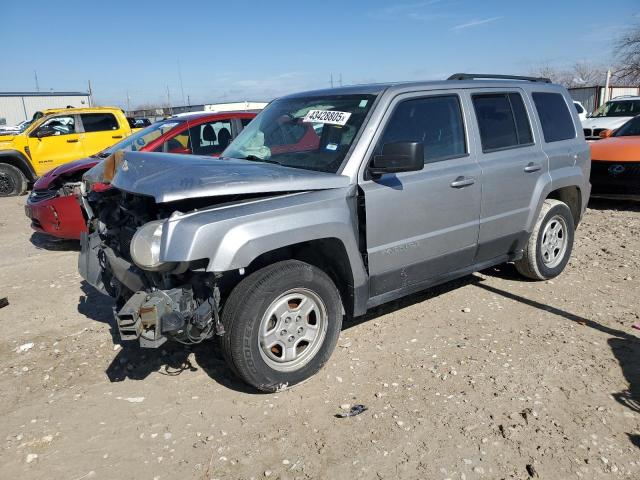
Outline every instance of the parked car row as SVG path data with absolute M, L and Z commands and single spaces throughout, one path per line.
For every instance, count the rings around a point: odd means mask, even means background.
M 87 282 L 115 299 L 115 317 L 121 340 L 136 340 L 142 347 L 156 348 L 170 340 L 190 344 L 216 337 L 231 368 L 246 382 L 260 390 L 274 391 L 306 380 L 326 363 L 336 343 L 343 315 L 360 316 L 369 308 L 492 265 L 512 261 L 523 276 L 540 281 L 560 275 L 570 258 L 575 230 L 585 210 L 593 186 L 593 195 L 614 197 L 639 194 L 640 117 L 633 118 L 615 131 L 599 131 L 598 142 L 585 143 L 579 109 L 565 89 L 539 78 L 456 74 L 446 81 L 348 87 L 296 94 L 275 100 L 263 112 L 191 113 L 155 123 L 86 158 L 62 164 L 37 179 L 25 210 L 34 229 L 63 238 L 81 239 L 80 272 Z M 39 121 L 26 137 L 40 139 L 50 136 L 34 133 L 47 126 L 65 137 L 77 125 L 85 132 L 83 114 L 62 112 Z M 633 111 L 635 105 L 602 108 L 603 115 Z

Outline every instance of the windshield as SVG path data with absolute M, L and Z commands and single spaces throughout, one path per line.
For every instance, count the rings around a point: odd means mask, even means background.
M 230 157 L 279 164 L 291 167 L 334 173 L 338 171 L 348 151 L 375 99 L 374 95 L 336 95 L 332 96 L 287 98 L 274 101 L 250 123 L 223 153 L 223 157 Z
M 592 118 L 605 117 L 632 117 L 640 114 L 640 100 L 619 100 L 608 102 L 598 108 L 591 116 Z
M 616 130 L 613 136 L 617 137 L 628 136 L 640 136 L 640 115 L 639 115 L 626 123 Z
M 99 153 L 98 156 L 102 157 L 106 157 L 120 150 L 129 151 L 139 151 L 146 145 L 163 135 L 184 121 L 173 119 L 157 122 L 133 134 Z

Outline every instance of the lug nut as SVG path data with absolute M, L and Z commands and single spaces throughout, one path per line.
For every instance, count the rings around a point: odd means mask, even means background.
M 303 331 L 304 330 L 303 327 L 299 327 L 297 330 L 297 331 L 300 335 Z
M 288 340 L 289 342 L 293 342 L 295 339 L 296 338 L 292 335 L 290 336 L 289 336 Z
M 285 336 L 287 334 L 287 330 L 283 330 L 280 332 L 281 336 Z

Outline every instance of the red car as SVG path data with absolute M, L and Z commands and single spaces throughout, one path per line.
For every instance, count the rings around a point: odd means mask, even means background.
M 78 202 L 73 188 L 82 180 L 83 174 L 103 159 L 120 150 L 133 151 L 162 152 L 214 156 L 218 156 L 248 123 L 256 116 L 256 112 L 246 111 L 224 113 L 196 114 L 174 117 L 157 122 L 138 132 L 94 156 L 64 164 L 48 172 L 36 181 L 25 207 L 25 212 L 34 230 L 65 239 L 79 239 L 82 232 L 86 231 L 86 221 Z

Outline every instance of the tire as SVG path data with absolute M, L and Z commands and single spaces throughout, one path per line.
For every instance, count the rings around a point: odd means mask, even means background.
M 23 173 L 17 168 L 12 165 L 0 163 L 0 197 L 5 197 L 21 195 L 27 191 L 27 180 Z
M 565 268 L 569 260 L 573 248 L 575 226 L 573 216 L 568 206 L 559 200 L 548 199 L 544 202 L 538 218 L 524 251 L 523 257 L 514 263 L 519 273 L 528 278 L 536 280 L 546 280 L 558 276 Z
M 343 310 L 339 292 L 327 274 L 312 265 L 297 260 L 289 260 L 276 263 L 256 271 L 240 282 L 231 292 L 223 309 L 222 320 L 225 331 L 220 343 L 225 358 L 231 369 L 245 382 L 261 391 L 273 392 L 301 383 L 316 374 L 328 360 L 336 345 L 341 329 Z

